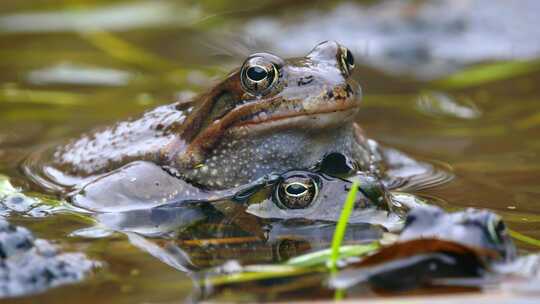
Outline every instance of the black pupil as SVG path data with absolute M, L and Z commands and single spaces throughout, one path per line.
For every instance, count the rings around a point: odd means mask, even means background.
M 505 234 L 504 233 L 506 229 L 506 228 L 505 224 L 501 221 L 500 220 L 497 224 L 495 229 L 498 234 L 499 235 Z
M 255 67 L 250 67 L 247 71 L 247 75 L 251 80 L 256 81 L 260 81 L 266 78 L 268 74 L 266 70 L 264 68 L 257 66 L 253 66 Z
M 354 66 L 354 58 L 351 52 L 349 51 L 351 50 L 347 50 L 346 56 L 346 60 L 347 62 L 350 66 Z
M 299 195 L 307 191 L 307 187 L 303 186 L 305 185 L 297 184 L 291 184 L 286 187 L 286 191 L 288 194 L 295 195 Z

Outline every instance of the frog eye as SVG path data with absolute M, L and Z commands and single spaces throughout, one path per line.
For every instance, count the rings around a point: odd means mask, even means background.
M 278 69 L 276 65 L 263 56 L 251 56 L 243 64 L 240 75 L 241 79 L 241 84 L 244 90 L 254 95 L 259 96 L 264 95 L 269 92 L 276 82 L 278 77 Z
M 342 68 L 346 75 L 346 76 L 350 76 L 351 75 L 355 65 L 354 58 L 352 52 L 348 49 L 344 47 L 340 47 L 339 57 Z
M 314 201 L 318 194 L 319 188 L 317 181 L 308 176 L 302 175 L 296 175 L 288 178 L 279 184 L 276 188 L 275 198 L 277 201 L 279 207 L 289 209 L 302 209 L 307 207 Z

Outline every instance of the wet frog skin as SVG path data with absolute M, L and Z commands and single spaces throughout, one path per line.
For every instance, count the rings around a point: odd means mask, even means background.
M 273 186 L 266 189 L 259 189 L 258 193 L 252 194 L 246 202 L 247 207 L 246 212 L 261 218 L 269 219 L 290 220 L 300 219 L 337 222 L 347 196 L 352 186 L 352 181 L 310 171 L 300 170 L 293 170 L 281 174 Z M 349 223 L 364 223 L 379 224 L 390 228 L 402 219 L 399 211 L 392 201 L 391 194 L 375 176 L 367 174 L 360 173 L 354 178 L 359 180 L 358 192 Z
M 444 212 L 441 208 L 434 206 L 422 206 L 411 210 L 407 216 L 405 226 L 398 239 L 403 242 L 416 239 L 429 238 L 434 238 L 458 243 L 475 248 L 487 249 L 496 252 L 502 257 L 508 260 L 515 258 L 516 253 L 516 249 L 511 239 L 505 224 L 499 216 L 487 210 L 480 210 L 470 208 L 460 212 L 448 213 Z
M 337 276 L 331 279 L 330 285 L 337 288 L 348 288 L 367 283 L 378 290 L 399 291 L 425 286 L 444 285 L 444 279 L 459 279 L 450 286 L 460 286 L 460 279 L 468 287 L 481 287 L 485 283 L 478 279 L 492 276 L 489 285 L 493 286 L 493 275 L 501 265 L 510 265 L 516 260 L 516 248 L 502 219 L 497 215 L 487 210 L 469 209 L 448 214 L 439 207 L 429 205 L 414 207 L 407 215 L 404 227 L 395 243 L 383 247 L 377 252 L 349 265 Z M 476 283 L 472 285 L 466 279 L 474 279 Z
M 374 142 L 366 139 L 354 121 L 361 99 L 360 87 L 350 76 L 354 67 L 354 60 L 350 51 L 332 40 L 318 45 L 303 58 L 283 59 L 267 53 L 257 53 L 248 57 L 241 68 L 234 71 L 207 92 L 186 103 L 177 103 L 161 106 L 142 115 L 139 119 L 120 122 L 113 126 L 83 135 L 66 145 L 55 149 L 50 161 L 37 160 L 41 167 L 38 171 L 29 166 L 24 170 L 45 189 L 66 192 L 80 188 L 99 177 L 136 161 L 147 161 L 158 165 L 172 175 L 204 189 L 226 189 L 248 183 L 272 172 L 282 172 L 294 168 L 310 168 L 326 155 L 335 152 L 341 153 L 356 163 L 359 169 L 378 173 L 380 157 Z M 134 178 L 145 178 L 144 174 Z

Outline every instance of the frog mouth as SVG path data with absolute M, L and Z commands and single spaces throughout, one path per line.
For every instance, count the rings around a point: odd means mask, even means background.
M 279 114 L 272 114 L 270 115 L 263 111 L 253 114 L 238 122 L 231 127 L 232 130 L 244 130 L 257 131 L 272 128 L 304 127 L 315 128 L 323 128 L 343 124 L 344 122 L 351 121 L 358 112 L 358 108 L 355 104 L 344 107 L 324 109 L 312 112 L 295 112 Z
M 354 91 L 351 85 L 348 83 L 342 86 L 337 86 L 331 89 L 323 90 L 320 95 L 313 99 L 307 99 L 285 100 L 279 98 L 271 99 L 261 103 L 247 104 L 241 109 L 232 115 L 237 115 L 234 123 L 229 126 L 230 129 L 236 130 L 241 129 L 250 131 L 254 131 L 280 127 L 284 128 L 291 127 L 300 127 L 309 129 L 316 128 L 321 128 L 341 125 L 352 120 L 359 110 L 360 102 L 360 89 Z

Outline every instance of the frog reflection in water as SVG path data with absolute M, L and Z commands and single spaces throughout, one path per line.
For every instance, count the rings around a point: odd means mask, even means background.
M 354 120 L 360 104 L 360 86 L 350 77 L 354 67 L 354 58 L 349 50 L 331 40 L 318 45 L 304 58 L 285 59 L 266 53 L 257 53 L 248 57 L 240 69 L 234 71 L 211 89 L 190 102 L 161 106 L 145 114 L 139 119 L 125 122 L 85 135 L 54 151 L 51 161 L 42 166 L 38 173 L 28 165 L 26 171 L 44 188 L 65 193 L 78 189 L 104 175 L 114 174 L 124 166 L 137 161 L 147 161 L 157 164 L 170 174 L 201 188 L 215 190 L 231 188 L 251 182 L 271 172 L 282 172 L 294 168 L 310 168 L 328 154 L 338 152 L 353 160 L 359 169 L 379 174 L 381 157 L 374 142 L 365 138 Z M 132 179 L 149 179 L 144 171 Z
M 99 213 L 95 215 L 100 225 L 83 232 L 102 235 L 111 231 L 125 232 L 132 244 L 178 270 L 190 272 L 197 269 L 215 266 L 232 259 L 246 263 L 283 260 L 306 251 L 326 248 L 332 240 L 336 225 L 337 214 L 352 185 L 350 181 L 320 173 L 302 170 L 292 170 L 279 175 L 274 174 L 235 189 L 207 192 L 207 200 L 182 200 L 151 208 L 117 212 Z M 387 227 L 401 219 L 406 207 L 394 204 L 385 188 L 378 179 L 366 174 L 357 176 L 361 183 L 343 242 L 370 243 L 381 238 Z M 246 254 L 247 247 L 253 254 Z

